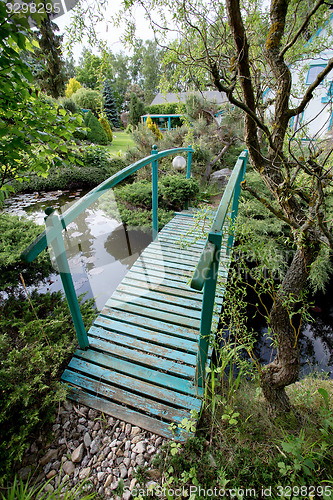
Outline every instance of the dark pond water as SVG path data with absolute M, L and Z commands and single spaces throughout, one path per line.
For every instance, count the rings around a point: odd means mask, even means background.
M 78 294 L 86 293 L 86 298 L 95 298 L 96 306 L 100 310 L 116 288 L 139 255 L 152 239 L 151 233 L 144 232 L 139 230 L 126 230 L 122 224 L 106 214 L 101 207 L 103 200 L 103 195 L 98 202 L 93 204 L 72 223 L 68 226 L 67 231 L 63 232 L 67 254 L 75 288 Z M 45 208 L 51 206 L 57 209 L 59 214 L 63 212 L 75 201 L 85 194 L 79 190 L 72 192 L 63 192 L 59 191 L 18 195 L 7 200 L 4 210 L 9 213 L 29 218 L 41 225 L 41 232 L 45 227 L 44 222 Z M 46 285 L 38 287 L 40 292 L 51 291 L 56 291 L 62 288 L 59 276 L 55 273 L 50 276 Z
M 311 309 L 311 315 L 314 321 L 310 323 L 304 323 L 301 328 L 299 339 L 301 362 L 300 377 L 311 374 L 333 377 L 333 276 L 326 288 L 325 294 L 320 292 L 311 297 L 311 301 L 314 305 Z M 266 323 L 262 315 L 258 314 L 254 306 L 248 305 L 247 310 L 247 327 L 257 332 L 257 341 L 254 347 L 254 352 L 257 358 L 261 363 L 266 364 L 274 359 L 276 351 L 272 346 L 270 340 L 267 336 L 267 328 Z M 258 302 L 250 288 L 247 289 L 247 304 L 253 304 Z M 269 310 L 271 305 L 267 297 L 266 300 L 266 306 Z

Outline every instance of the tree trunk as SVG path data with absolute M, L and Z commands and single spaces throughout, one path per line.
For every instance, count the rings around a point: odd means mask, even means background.
M 291 405 L 288 397 L 285 391 L 285 387 L 295 382 L 298 378 L 300 365 L 300 358 L 298 344 L 298 336 L 300 324 L 295 324 L 295 319 L 290 315 L 298 309 L 295 303 L 300 297 L 303 291 L 305 291 L 309 268 L 315 257 L 315 246 L 312 241 L 307 240 L 307 242 L 297 249 L 292 262 L 287 272 L 270 312 L 270 324 L 274 341 L 277 346 L 277 355 L 273 362 L 264 368 L 261 374 L 261 386 L 271 414 L 276 415 L 291 411 Z

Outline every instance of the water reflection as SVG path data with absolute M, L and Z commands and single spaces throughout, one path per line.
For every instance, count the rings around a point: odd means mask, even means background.
M 124 277 L 128 270 L 144 249 L 151 241 L 151 233 L 144 232 L 139 230 L 128 230 L 117 220 L 106 214 L 101 207 L 103 202 L 97 201 L 75 219 L 63 233 L 66 250 L 75 288 L 78 294 L 86 293 L 86 298 L 95 298 L 96 306 L 100 310 Z M 38 193 L 18 195 L 6 201 L 5 211 L 12 214 L 27 217 L 44 226 L 45 208 L 49 206 L 56 208 L 59 214 L 66 210 L 85 193 L 79 190 L 74 192 L 66 192 L 56 191 L 49 193 Z M 55 272 L 49 278 L 46 284 L 40 287 L 40 293 L 62 289 L 61 280 Z

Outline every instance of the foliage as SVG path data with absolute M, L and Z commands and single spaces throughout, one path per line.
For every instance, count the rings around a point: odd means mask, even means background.
M 332 402 L 332 384 L 328 381 L 317 379 L 315 383 L 310 378 L 301 381 L 313 396 L 307 412 L 294 398 L 298 390 L 297 385 L 291 386 L 290 396 L 301 416 L 301 420 L 287 418 L 273 422 L 265 415 L 262 398 L 258 393 L 257 384 L 243 380 L 238 389 L 233 394 L 233 407 L 237 415 L 235 423 L 221 416 L 227 415 L 230 410 L 225 400 L 227 392 L 218 387 L 215 397 L 218 409 L 216 417 L 216 426 L 212 430 L 206 425 L 210 410 L 205 408 L 198 425 L 197 437 L 191 437 L 183 444 L 171 442 L 165 444 L 160 454 L 155 457 L 154 469 L 159 471 L 160 478 L 153 485 L 149 479 L 149 471 L 143 469 L 137 476 L 138 483 L 135 488 L 136 498 L 140 498 L 141 491 L 145 488 L 151 489 L 147 497 L 176 500 L 175 491 L 188 492 L 187 497 L 194 500 L 202 500 L 208 496 L 212 498 L 242 498 L 249 497 L 261 499 L 268 497 L 273 499 L 282 498 L 321 498 L 328 500 L 332 497 L 333 461 L 332 435 L 326 432 L 333 424 L 331 404 L 328 409 L 322 395 Z
M 59 169 L 51 167 L 47 178 L 41 178 L 37 176 L 32 176 L 29 182 L 20 186 L 21 190 L 29 192 L 38 191 L 47 191 L 59 189 L 91 188 L 96 186 L 120 170 L 126 167 L 128 164 L 125 160 L 119 157 L 110 158 L 107 151 L 104 147 L 92 145 L 81 149 L 75 153 L 76 161 L 72 166 L 67 166 Z
M 77 105 L 78 106 L 83 109 L 88 109 L 92 111 L 96 114 L 100 112 L 101 106 L 101 94 L 97 91 L 81 87 L 72 95 L 72 98 Z
M 0 171 L 0 204 L 5 195 L 13 190 L 12 183 L 15 179 L 20 182 L 24 181 L 33 171 L 39 175 L 46 175 L 49 167 L 52 163 L 57 166 L 71 161 L 71 156 L 68 150 L 68 141 L 72 139 L 72 134 L 82 122 L 81 117 L 68 115 L 65 110 L 42 96 L 32 85 L 33 77 L 30 66 L 20 58 L 20 51 L 31 51 L 33 47 L 28 22 L 25 16 L 16 14 L 9 15 L 4 2 L 0 2 L 0 18 L 2 22 L 2 33 L 0 39 L 0 99 L 3 104 L 0 110 L 0 156 L 1 160 Z
M 44 253 L 38 256 L 33 263 L 29 263 L 22 261 L 20 257 L 21 253 L 41 232 L 41 227 L 26 219 L 19 219 L 19 217 L 2 213 L 0 216 L 0 229 L 1 233 L 0 248 L 0 289 L 14 292 L 20 285 L 20 273 L 22 274 L 27 285 L 37 284 L 42 279 L 51 271 L 52 267 L 49 259 L 48 254 Z
M 107 136 L 108 142 L 112 142 L 113 138 L 112 130 L 108 121 L 108 120 L 103 116 L 99 118 L 99 120 L 102 125 L 105 132 Z
M 42 90 L 56 99 L 65 94 L 65 83 L 66 77 L 64 60 L 63 60 L 61 47 L 62 37 L 54 33 L 59 30 L 58 26 L 52 22 L 48 13 L 46 17 L 41 23 L 36 36 L 39 43 L 39 48 L 35 50 L 35 54 L 39 62 L 42 63 L 43 70 L 37 74 L 37 81 Z
M 130 100 L 129 112 L 128 121 L 133 127 L 136 127 L 140 121 L 141 120 L 141 116 L 145 114 L 145 107 L 143 102 L 139 99 L 135 93 L 131 93 Z
M 45 486 L 49 485 L 50 480 L 38 486 L 33 485 L 28 481 L 24 483 L 22 480 L 18 480 L 16 475 L 12 484 L 13 485 L 9 486 L 6 494 L 1 493 L 1 500 L 33 500 L 37 498 L 40 500 L 58 500 L 60 497 L 63 500 L 76 500 L 78 497 L 81 500 L 92 500 L 97 497 L 95 493 L 89 493 L 89 487 L 86 480 L 80 481 L 73 488 L 68 489 L 64 492 L 62 491 L 64 487 L 59 476 L 58 487 L 52 492 L 45 490 Z
M 117 202 L 117 208 L 110 203 L 105 203 L 104 209 L 123 222 L 132 227 L 152 228 L 152 186 L 151 181 L 143 179 L 134 183 L 115 188 L 115 198 Z M 184 176 L 173 174 L 164 176 L 159 180 L 158 191 L 158 216 L 160 229 L 172 218 L 175 210 L 181 210 L 184 206 L 186 201 L 190 199 L 195 203 L 199 192 L 199 184 L 192 178 L 187 180 Z
M 79 112 L 79 110 L 75 103 L 72 99 L 66 97 L 61 100 L 61 102 L 62 106 L 68 111 L 69 111 L 73 114 L 75 114 Z
M 157 104 L 148 106 L 147 111 L 151 114 L 184 114 L 186 110 L 186 105 L 182 103 L 178 103 L 174 102 L 176 103 L 171 103 Z
M 155 136 L 158 140 L 163 138 L 163 136 L 160 130 L 156 124 L 157 123 L 154 123 L 150 116 L 148 116 L 146 122 L 146 126 Z
M 27 441 L 32 432 L 48 421 L 53 414 L 56 404 L 65 397 L 65 386 L 59 382 L 59 377 L 75 348 L 75 334 L 67 304 L 60 292 L 52 294 L 39 295 L 34 291 L 31 296 L 32 308 L 29 302 L 22 296 L 17 299 L 12 296 L 0 303 L 0 375 L 2 382 L 2 390 L 0 402 L 0 450 L 0 469 L 2 474 L 12 472 L 12 465 L 19 462 L 26 447 Z M 91 301 L 87 301 L 80 306 L 86 327 L 90 324 L 95 314 Z
M 87 140 L 93 143 L 98 144 L 107 145 L 108 141 L 107 135 L 101 123 L 90 110 L 85 116 L 85 122 L 88 129 L 87 136 Z
M 111 86 L 109 81 L 105 81 L 103 89 L 103 109 L 106 115 L 109 122 L 116 128 L 120 128 L 119 115 Z
M 80 82 L 79 82 L 74 78 L 70 78 L 66 88 L 65 93 L 66 97 L 68 98 L 72 97 L 73 94 L 82 87 Z
M 76 78 L 84 87 L 96 90 L 99 88 L 98 84 L 106 78 L 112 80 L 113 76 L 113 71 L 110 56 L 106 51 L 102 58 L 94 54 L 86 48 L 83 48 L 81 56 L 79 60 L 79 65 L 75 69 Z

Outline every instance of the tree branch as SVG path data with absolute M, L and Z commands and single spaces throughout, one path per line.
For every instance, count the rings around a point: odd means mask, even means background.
M 286 223 L 295 229 L 299 229 L 300 227 L 299 225 L 290 219 L 285 216 L 281 210 L 275 209 L 267 199 L 261 196 L 252 188 L 246 184 L 246 181 L 243 181 L 241 184 L 242 189 L 246 190 L 262 204 L 272 213 L 278 218 Z
M 287 51 L 292 47 L 297 40 L 298 38 L 307 26 L 312 16 L 313 16 L 320 6 L 324 4 L 326 2 L 323 0 L 318 0 L 316 4 L 312 9 L 306 18 L 301 26 L 296 33 L 293 38 L 283 49 L 280 53 L 280 58 L 282 58 Z
M 318 75 L 315 81 L 310 85 L 305 93 L 301 102 L 297 107 L 288 111 L 288 116 L 290 117 L 295 116 L 303 112 L 306 106 L 310 101 L 313 97 L 313 92 L 321 83 L 324 79 L 327 74 L 333 69 L 333 57 L 328 62 L 326 67 Z

